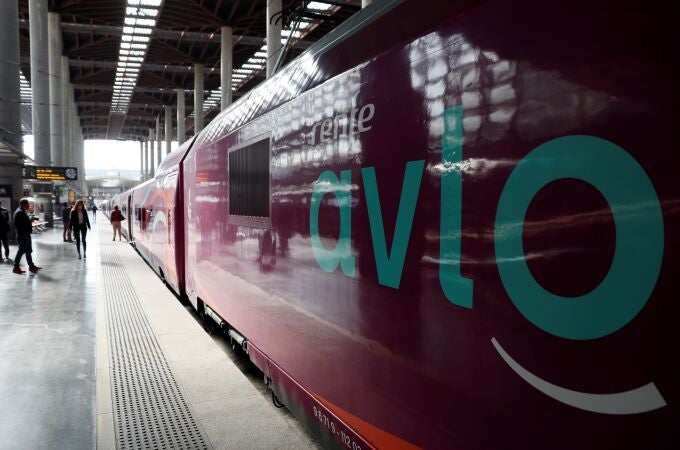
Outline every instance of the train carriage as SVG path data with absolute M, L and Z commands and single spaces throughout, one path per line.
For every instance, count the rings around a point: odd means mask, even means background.
M 659 13 L 628 2 L 611 9 L 605 2 L 443 2 L 385 1 L 361 12 L 214 119 L 199 136 L 166 158 L 155 177 L 132 192 L 135 242 L 142 257 L 201 313 L 230 329 L 283 402 L 331 448 L 503 448 L 520 443 L 525 448 L 666 448 L 674 440 L 678 371 L 670 356 L 678 341 L 671 331 L 678 312 L 671 280 L 678 263 L 678 187 L 673 173 L 679 157 L 665 148 L 675 128 L 667 88 L 673 85 L 672 67 L 656 57 L 671 54 Z
M 180 193 L 182 177 L 181 173 L 182 161 L 194 139 L 190 139 L 165 158 L 158 167 L 154 178 L 136 188 L 130 193 L 123 194 L 130 203 L 130 232 L 135 238 L 135 245 L 140 254 L 145 258 L 155 272 L 178 294 L 184 294 L 184 210 Z
M 122 214 L 125 220 L 121 226 L 121 233 L 124 238 L 129 242 L 133 242 L 134 238 L 132 220 L 130 220 L 130 214 L 132 211 L 132 198 L 133 190 L 131 189 L 120 194 L 117 199 L 117 203 Z

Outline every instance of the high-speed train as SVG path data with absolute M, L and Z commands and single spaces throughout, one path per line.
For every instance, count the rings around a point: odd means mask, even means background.
M 677 445 L 680 395 L 677 322 L 680 315 L 677 278 L 680 267 L 680 158 L 674 148 L 677 90 L 668 12 L 638 2 L 375 1 L 265 82 L 223 111 L 200 134 L 163 159 L 154 178 L 115 198 L 127 218 L 124 230 L 146 262 L 180 295 L 239 341 L 280 400 L 330 448 L 457 448 L 480 449 L 668 448 Z

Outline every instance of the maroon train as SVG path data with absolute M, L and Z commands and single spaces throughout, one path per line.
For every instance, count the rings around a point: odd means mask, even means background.
M 199 311 L 229 330 L 265 375 L 278 397 L 331 448 L 670 448 L 678 442 L 678 338 L 673 325 L 680 315 L 676 292 L 680 252 L 678 154 L 673 150 L 675 85 L 670 14 L 646 4 L 596 2 L 414 1 L 376 1 L 219 115 L 205 130 L 163 160 L 154 178 L 115 199 L 129 218 L 125 231 L 154 270 Z

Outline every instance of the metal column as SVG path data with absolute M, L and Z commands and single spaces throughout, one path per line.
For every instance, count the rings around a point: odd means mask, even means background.
M 140 147 L 140 182 L 143 181 L 144 173 L 144 144 L 142 140 L 139 141 Z
M 177 137 L 178 145 L 183 144 L 186 139 L 185 132 L 185 94 L 184 89 L 177 89 Z
M 52 165 L 50 130 L 49 54 L 48 47 L 48 17 L 47 0 L 29 0 L 29 24 L 30 46 L 31 83 L 32 97 L 32 128 L 34 140 L 34 159 L 38 165 Z M 53 227 L 52 183 L 48 183 L 50 187 L 46 187 L 47 192 L 36 194 L 43 206 L 44 217 L 49 227 Z
M 64 159 L 63 131 L 62 116 L 63 112 L 62 101 L 62 44 L 61 20 L 59 13 L 49 12 L 48 17 L 49 51 L 49 86 L 50 106 L 49 110 L 50 116 L 50 136 L 52 160 L 54 165 L 61 166 L 65 166 Z
M 77 130 L 77 115 L 75 101 L 75 92 L 73 86 L 69 82 L 69 111 L 70 115 L 69 119 L 69 123 L 71 127 L 70 134 L 70 143 L 73 154 L 73 165 L 78 167 L 79 177 L 78 181 L 75 185 L 79 186 L 82 175 L 81 164 L 81 155 L 78 147 Z
M 70 112 L 69 122 L 71 127 L 70 136 L 70 144 L 72 149 L 73 159 L 73 165 L 79 167 L 79 173 L 80 171 L 80 154 L 77 145 L 77 131 L 76 117 L 75 92 L 72 84 L 69 83 L 69 114 Z
M 148 136 L 144 141 L 144 148 L 143 165 L 142 180 L 140 181 L 145 181 L 148 179 L 149 169 L 149 154 L 148 156 L 149 148 L 149 141 Z
M 77 129 L 76 118 L 75 91 L 72 84 L 69 83 L 68 89 L 69 91 L 69 114 L 70 112 L 69 122 L 71 127 L 70 140 L 70 144 L 72 148 L 74 161 L 74 166 L 79 166 L 80 156 L 77 146 Z
M 162 150 L 161 146 L 162 142 L 161 127 L 161 118 L 160 113 L 156 119 L 156 135 L 157 153 L 156 168 L 160 165 L 162 158 Z
M 221 28 L 221 110 L 225 109 L 232 103 L 232 76 L 233 54 L 232 50 L 233 42 L 233 31 L 231 27 L 225 26 Z
M 3 31 L 0 41 L 0 88 L 0 129 L 0 138 L 14 147 L 18 151 L 22 150 L 21 118 L 20 77 L 20 65 L 18 6 L 17 1 L 10 1 L 0 3 L 0 27 Z M 18 191 L 17 196 L 22 193 Z
M 68 57 L 62 55 L 61 60 L 61 95 L 62 109 L 61 107 L 63 134 L 62 132 L 63 144 L 63 153 L 64 157 L 63 161 L 65 166 L 73 166 L 75 161 L 71 138 L 72 128 L 70 121 L 71 115 L 71 107 L 72 99 L 70 85 L 70 73 Z
M 73 166 L 77 167 L 78 173 L 78 179 L 76 183 L 76 191 L 81 193 L 82 189 L 80 187 L 83 174 L 81 167 L 81 159 L 80 150 L 78 144 L 77 128 L 78 124 L 77 124 L 73 89 L 69 85 L 69 96 L 70 106 L 69 110 L 70 114 L 69 121 L 71 128 L 71 146 L 73 150 Z
M 203 107 L 204 85 L 204 66 L 201 64 L 194 64 L 194 135 L 198 135 L 203 128 Z
M 166 155 L 171 152 L 172 130 L 172 108 L 169 106 L 165 106 L 165 133 L 166 151 Z
M 82 193 L 84 195 L 89 195 L 89 189 L 86 182 L 86 178 L 84 144 L 84 140 L 82 132 L 80 117 L 79 118 L 77 104 L 74 103 L 75 119 L 76 126 L 77 146 L 79 153 L 80 157 L 79 162 L 80 162 L 79 169 L 79 177 Z
M 268 79 L 273 73 L 273 69 L 277 61 L 278 55 L 282 48 L 281 39 L 281 23 L 280 19 L 276 24 L 272 19 L 272 16 L 282 11 L 282 0 L 267 0 L 266 15 L 267 60 L 266 67 L 266 75 Z
M 49 75 L 48 35 L 47 16 L 48 12 L 47 5 L 47 0 L 29 0 L 30 63 L 31 67 L 32 113 L 32 127 L 34 139 L 35 157 L 36 164 L 51 165 L 50 128 L 50 112 Z
M 74 90 L 72 109 L 74 129 L 74 136 L 75 148 L 77 153 L 78 175 L 78 182 L 82 195 L 87 195 L 88 190 L 86 182 L 84 147 L 84 143 L 77 104 L 75 101 L 75 92 Z
M 152 127 L 149 130 L 149 144 L 150 149 L 149 154 L 149 161 L 148 172 L 149 178 L 153 178 L 155 172 L 154 157 L 153 145 L 155 141 L 155 131 Z
M 146 138 L 145 159 L 145 179 L 148 180 L 151 176 L 152 154 L 152 145 L 151 134 Z
M 0 93 L 0 139 L 14 148 L 18 152 L 22 152 L 22 140 L 20 116 L 20 85 L 19 64 L 20 58 L 18 8 L 18 1 L 0 1 L 0 30 L 2 30 L 2 37 L 0 41 Z M 22 158 L 11 156 L 0 156 L 0 184 L 12 185 L 11 199 L 9 204 L 3 200 L 2 206 L 12 212 L 18 205 L 18 201 L 23 193 Z

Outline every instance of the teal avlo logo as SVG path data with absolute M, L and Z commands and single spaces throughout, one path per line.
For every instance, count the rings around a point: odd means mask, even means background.
M 625 149 L 607 140 L 595 136 L 571 135 L 550 140 L 530 151 L 514 168 L 503 189 L 497 206 L 494 236 L 496 262 L 504 288 L 514 305 L 526 319 L 541 330 L 561 338 L 576 340 L 590 340 L 605 337 L 623 328 L 644 308 L 656 285 L 663 261 L 664 231 L 660 202 L 647 173 Z M 616 231 L 615 251 L 609 271 L 600 284 L 587 293 L 575 298 L 562 297 L 543 288 L 532 275 L 526 262 L 522 238 L 524 220 L 531 201 L 543 187 L 552 182 L 565 178 L 581 180 L 596 188 L 606 200 L 612 213 Z M 443 117 L 442 153 L 439 279 L 442 292 L 451 303 L 464 308 L 473 308 L 474 280 L 460 274 L 461 251 L 463 132 L 463 108 L 459 106 L 445 110 Z M 351 249 L 351 171 L 343 170 L 339 177 L 332 171 L 323 171 L 314 185 L 311 198 L 310 229 L 313 253 L 322 271 L 333 272 L 339 265 L 346 276 L 355 277 L 355 264 Z M 425 164 L 425 160 L 407 161 L 392 243 L 386 241 L 375 168 L 365 166 L 361 171 L 379 284 L 399 289 Z M 591 411 L 612 414 L 628 414 L 652 410 L 666 405 L 653 383 L 624 393 L 610 394 L 591 394 L 573 391 L 548 383 L 525 370 L 493 339 L 492 344 L 510 367 L 534 387 L 564 403 Z M 335 249 L 324 248 L 319 233 L 319 213 L 321 202 L 326 195 L 335 195 L 340 213 L 340 234 Z

